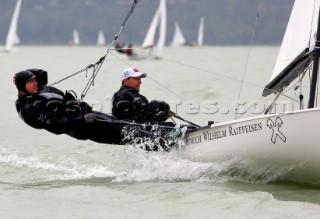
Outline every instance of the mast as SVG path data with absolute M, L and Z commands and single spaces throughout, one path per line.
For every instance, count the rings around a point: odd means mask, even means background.
M 313 63 L 313 71 L 311 80 L 311 84 L 309 98 L 308 108 L 314 108 L 315 106 L 315 102 L 316 94 L 315 96 L 317 86 L 318 74 L 319 65 L 320 41 L 320 10 L 319 8 L 318 24 L 317 29 L 316 42 L 314 50 L 315 50 L 314 54 Z

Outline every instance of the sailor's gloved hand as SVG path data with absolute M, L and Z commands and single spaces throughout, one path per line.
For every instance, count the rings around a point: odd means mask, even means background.
M 65 111 L 67 114 L 74 115 L 79 115 L 79 114 L 81 110 L 79 103 L 77 100 L 70 100 L 71 101 L 67 101 L 65 104 Z
M 170 108 L 169 104 L 163 101 L 152 100 L 149 104 L 149 108 L 152 113 L 153 113 L 154 117 L 154 119 L 158 120 L 158 121 L 162 122 L 166 120 L 171 117 L 169 113 L 170 112 Z
M 81 101 L 77 104 L 80 106 L 81 112 L 85 114 L 90 113 L 92 113 L 92 108 L 88 103 Z
M 152 100 L 149 104 L 149 107 L 150 111 L 157 112 L 162 111 L 166 111 L 170 110 L 170 108 L 169 104 L 163 101 Z
M 85 114 L 84 116 L 86 124 L 87 124 L 91 123 L 95 121 L 95 117 L 93 113 L 87 113 L 89 114 Z
M 167 119 L 172 117 L 173 116 L 177 115 L 169 109 L 169 110 L 166 111 L 166 115 Z

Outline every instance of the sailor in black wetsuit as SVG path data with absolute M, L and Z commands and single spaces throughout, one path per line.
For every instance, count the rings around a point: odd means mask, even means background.
M 158 136 L 159 143 L 164 150 L 170 150 L 172 146 L 176 144 L 177 137 L 182 137 L 188 128 L 185 127 L 181 129 L 171 122 L 166 122 L 166 120 L 172 116 L 169 105 L 166 102 L 153 100 L 149 103 L 147 98 L 139 93 L 141 83 L 141 79 L 146 77 L 146 73 L 141 73 L 138 69 L 130 67 L 124 70 L 121 75 L 121 79 L 122 85 L 119 91 L 114 94 L 113 98 L 112 115 L 119 119 L 142 124 L 155 125 L 152 127 L 160 126 L 154 133 L 159 135 Z M 136 134 L 137 129 L 134 128 L 129 130 L 130 133 Z M 153 145 L 148 149 L 157 150 L 157 145 Z M 152 131 L 152 129 L 145 128 L 146 131 Z
M 113 123 L 116 119 L 113 117 L 100 112 L 92 111 L 91 107 L 84 102 L 79 102 L 71 93 L 67 92 L 65 94 L 60 90 L 53 87 L 46 86 L 47 82 L 47 72 L 39 69 L 30 69 L 15 74 L 14 81 L 19 92 L 18 99 L 16 102 L 16 108 L 21 118 L 30 126 L 37 129 L 44 129 L 55 134 L 66 134 L 78 139 L 84 140 L 89 139 L 100 143 L 121 144 L 123 137 L 122 131 L 123 125 Z
M 15 74 L 14 81 L 19 93 L 16 103 L 16 108 L 20 116 L 26 124 L 37 129 L 44 129 L 55 134 L 66 134 L 72 137 L 82 140 L 91 140 L 99 143 L 118 144 L 124 144 L 136 142 L 138 139 L 143 141 L 147 140 L 156 143 L 151 146 L 142 147 L 147 150 L 159 150 L 159 144 L 167 151 L 167 140 L 162 139 L 160 143 L 160 139 L 162 134 L 159 129 L 155 130 L 152 126 L 147 126 L 137 123 L 131 123 L 127 121 L 122 121 L 112 116 L 99 112 L 93 110 L 87 103 L 78 101 L 70 92 L 63 93 L 62 91 L 53 87 L 47 86 L 47 72 L 40 69 L 29 69 Z M 169 127 L 162 127 L 167 133 L 173 129 Z
M 140 94 L 139 91 L 140 91 L 141 79 L 146 77 L 146 73 L 141 73 L 138 69 L 130 67 L 124 70 L 121 75 L 122 86 L 121 86 L 120 90 L 115 93 L 113 97 L 113 102 L 112 113 L 116 118 L 129 121 L 133 121 L 138 123 L 151 124 L 166 124 L 164 123 L 170 116 L 170 107 L 166 102 L 162 101 L 158 101 L 154 100 L 149 103 L 146 97 Z M 174 124 L 168 123 L 166 125 L 172 125 Z

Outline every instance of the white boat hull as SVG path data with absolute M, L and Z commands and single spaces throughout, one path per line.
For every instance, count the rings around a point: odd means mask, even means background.
M 272 164 L 278 167 L 288 167 L 292 165 L 300 168 L 294 168 L 296 172 L 300 172 L 298 175 L 293 173 L 293 178 L 297 176 L 300 178 L 306 174 L 313 177 L 313 183 L 315 179 L 320 184 L 320 108 L 299 111 L 294 113 L 278 114 L 261 116 L 247 119 L 236 120 L 212 125 L 202 129 L 186 134 L 185 138 L 180 140 L 178 147 L 170 152 L 173 155 L 190 160 L 200 162 L 215 162 L 231 160 L 235 158 L 259 163 Z

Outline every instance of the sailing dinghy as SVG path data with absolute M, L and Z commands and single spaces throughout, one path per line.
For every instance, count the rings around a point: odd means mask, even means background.
M 157 58 L 161 57 L 163 49 L 165 45 L 166 31 L 167 20 L 166 11 L 166 0 L 160 0 L 159 6 L 156 11 L 153 18 L 146 35 L 142 44 L 142 48 L 146 49 L 147 48 L 151 48 L 151 55 L 156 58 Z M 156 41 L 156 35 L 157 29 L 159 26 L 159 34 L 158 41 Z
M 213 162 L 226 161 L 234 159 L 240 159 L 243 161 L 259 161 L 260 163 L 275 164 L 279 167 L 291 168 L 295 171 L 288 173 L 289 179 L 301 181 L 304 175 L 308 175 L 312 182 L 320 183 L 320 108 L 316 106 L 320 41 L 319 13 L 320 5 L 320 0 L 304 1 L 306 0 L 296 0 L 293 7 L 274 70 L 270 81 L 265 87 L 263 93 L 263 97 L 274 93 L 276 98 L 283 93 L 290 83 L 296 80 L 302 80 L 306 72 L 312 71 L 308 109 L 303 109 L 302 104 L 298 110 L 277 114 L 270 114 L 273 103 L 266 111 L 265 115 L 214 124 L 195 129 L 186 134 L 185 138 L 181 139 L 178 147 L 170 152 L 173 155 L 199 162 Z M 294 174 L 294 172 L 299 172 L 299 174 Z
M 204 17 L 202 17 L 201 16 L 200 21 L 198 32 L 197 41 L 197 46 L 201 46 L 203 45 L 204 29 Z
M 201 47 L 203 45 L 204 27 L 204 17 L 201 17 L 200 20 L 198 31 L 197 38 L 196 42 L 191 42 L 193 43 L 187 42 L 187 41 L 184 36 L 178 23 L 176 22 L 175 21 L 175 25 L 173 37 L 171 44 L 171 46 L 197 46 Z
M 171 46 L 181 46 L 185 44 L 186 42 L 185 38 L 182 32 L 178 23 L 176 22 L 175 21 L 175 26 L 173 38 L 171 44 Z
M 102 46 L 106 45 L 106 43 L 103 31 L 101 29 L 98 33 L 97 44 L 98 46 Z
M 17 0 L 13 15 L 11 21 L 9 29 L 6 40 L 5 48 L 5 52 L 11 52 L 14 46 L 15 45 L 20 43 L 20 41 L 19 37 L 17 33 L 18 22 L 21 6 L 22 0 Z
M 71 46 L 76 46 L 80 45 L 80 37 L 77 29 L 74 29 L 72 33 L 72 38 L 69 42 L 68 44 Z

